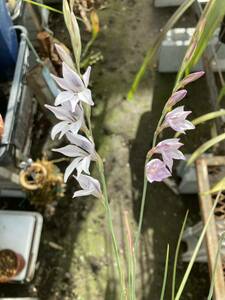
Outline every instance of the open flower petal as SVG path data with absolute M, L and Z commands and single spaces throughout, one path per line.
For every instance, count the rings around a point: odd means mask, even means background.
M 151 183 L 155 181 L 158 182 L 160 182 L 167 178 L 171 176 L 171 174 L 167 168 L 166 167 L 165 163 L 158 159 L 151 159 L 146 165 L 146 175 L 149 182 Z
M 64 182 L 68 182 L 67 181 L 69 177 L 72 173 L 74 170 L 75 169 L 77 168 L 79 164 L 82 159 L 81 157 L 78 157 L 74 159 L 68 166 L 65 171 L 64 176 Z
M 63 76 L 64 79 L 67 83 L 72 91 L 77 92 L 78 92 L 84 88 L 84 84 L 78 74 L 74 71 L 66 64 L 63 62 L 62 68 Z
M 64 102 L 71 101 L 73 100 L 74 96 L 74 94 L 70 91 L 63 91 L 61 92 L 57 95 L 57 96 L 55 100 L 55 105 L 57 106 L 64 103 Z
M 155 153 L 160 153 L 166 166 L 168 166 L 169 170 L 172 171 L 173 161 L 173 159 L 184 160 L 185 160 L 185 158 L 182 152 L 178 150 L 183 144 L 179 142 L 179 139 L 175 138 L 171 138 L 173 139 L 167 139 L 159 143 L 155 148 Z
M 174 130 L 178 132 L 185 133 L 185 130 L 190 130 L 195 128 L 195 127 L 190 121 L 186 120 L 186 117 L 192 112 L 190 111 L 184 111 L 184 107 L 182 106 L 176 108 L 170 112 L 165 116 L 165 120 L 163 124 L 164 127 L 170 127 Z
M 90 89 L 86 89 L 82 91 L 83 92 L 78 93 L 78 96 L 81 101 L 88 104 L 92 106 L 94 105 L 94 101 L 93 103 L 91 92 Z
M 83 75 L 83 80 L 86 87 L 88 87 L 89 83 L 90 76 L 91 70 L 91 66 L 89 66 L 86 70 L 84 74 Z
M 101 198 L 102 196 L 101 188 L 100 185 L 99 181 L 90 176 L 81 174 L 82 175 L 78 176 L 75 177 L 82 189 L 83 190 L 77 191 L 75 192 L 73 197 L 77 197 L 82 196 L 92 195 L 98 198 Z
M 75 145 L 69 145 L 59 148 L 55 149 L 51 149 L 56 152 L 58 152 L 66 156 L 71 157 L 77 157 L 82 156 L 83 158 L 86 154 L 86 152 L 80 148 Z

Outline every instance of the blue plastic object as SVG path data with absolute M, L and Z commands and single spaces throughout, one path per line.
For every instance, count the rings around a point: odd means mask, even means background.
M 5 0 L 0 0 L 0 70 L 1 68 L 0 77 L 0 81 L 10 80 L 13 78 L 16 62 L 18 50 L 18 42 L 16 32 L 14 28 L 8 11 L 6 5 Z

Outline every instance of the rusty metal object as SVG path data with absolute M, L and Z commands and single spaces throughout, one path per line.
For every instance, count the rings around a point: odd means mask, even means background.
M 4 283 L 9 282 L 17 275 L 22 271 L 25 265 L 25 262 L 22 256 L 9 249 L 5 249 L 0 251 L 0 283 Z
M 38 160 L 34 163 L 33 163 L 25 169 L 20 172 L 20 183 L 26 192 L 29 200 L 36 208 L 40 209 L 44 209 L 50 205 L 55 203 L 64 196 L 65 188 L 64 180 L 63 179 L 63 175 L 60 171 L 58 167 L 54 163 L 54 161 L 49 161 L 43 158 L 42 160 Z
M 42 164 L 38 163 L 31 163 L 33 164 L 26 169 L 27 170 L 22 170 L 20 173 L 20 183 L 24 189 L 25 188 L 27 190 L 32 191 L 36 190 L 42 187 L 46 179 L 47 175 L 47 171 L 45 167 Z
M 202 158 L 198 159 L 196 163 L 197 173 L 199 192 L 199 198 L 202 216 L 203 222 L 205 225 L 213 206 L 213 202 L 216 196 L 205 193 L 210 190 L 210 179 L 208 167 L 214 166 L 225 165 L 225 157 L 211 157 L 209 158 Z M 219 221 L 221 218 L 221 213 L 223 213 L 224 209 L 225 193 L 222 193 L 219 202 L 215 211 L 215 216 L 211 221 L 208 227 L 206 234 L 206 242 L 208 258 L 208 262 L 210 274 L 212 274 L 213 268 L 215 264 L 215 260 L 218 247 L 218 235 L 217 220 Z M 222 261 L 221 256 L 218 261 L 215 276 L 214 299 L 219 300 L 225 299 L 225 290 L 224 265 L 225 261 Z M 224 231 L 225 229 L 225 223 L 224 225 Z

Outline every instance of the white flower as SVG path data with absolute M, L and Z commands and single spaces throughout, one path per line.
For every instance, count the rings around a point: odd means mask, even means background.
M 77 134 L 79 130 L 83 127 L 85 127 L 84 119 L 84 115 L 83 108 L 78 104 L 76 107 L 74 112 L 71 111 L 70 103 L 69 102 L 65 102 L 61 105 L 56 107 L 55 106 L 45 105 L 46 108 L 53 112 L 57 119 L 61 120 L 61 122 L 60 122 L 53 127 L 51 133 L 51 138 L 54 139 L 58 133 L 60 133 L 59 138 L 60 140 L 64 134 L 70 131 L 74 134 Z
M 78 178 L 82 171 L 83 171 L 88 174 L 90 174 L 89 169 L 91 160 L 95 160 L 96 158 L 95 146 L 94 143 L 83 136 L 78 134 L 76 135 L 70 134 L 72 133 L 67 133 L 66 135 L 71 144 L 60 148 L 54 149 L 52 150 L 63 154 L 66 156 L 74 158 L 67 168 L 66 168 L 64 176 L 64 181 L 66 182 L 68 178 L 74 170 L 75 169 L 77 170 L 77 174 Z
M 102 194 L 100 184 L 97 180 L 90 176 L 89 176 L 81 174 L 80 175 L 75 177 L 82 189 L 83 190 L 76 191 L 73 196 L 73 198 L 76 197 L 78 197 L 92 195 L 98 198 L 102 198 Z
M 52 75 L 53 78 L 57 83 L 64 91 L 60 92 L 58 96 L 56 97 L 55 101 L 55 105 L 57 106 L 67 101 L 70 101 L 73 113 L 75 110 L 76 106 L 79 101 L 81 101 L 90 105 L 94 105 L 94 103 L 92 99 L 91 90 L 86 87 L 88 87 L 91 69 L 90 65 L 84 74 L 81 79 L 79 75 L 64 62 L 62 64 L 62 68 L 63 78 L 58 77 L 54 75 Z

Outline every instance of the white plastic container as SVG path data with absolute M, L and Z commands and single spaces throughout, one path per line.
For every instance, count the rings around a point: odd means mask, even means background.
M 0 213 L 0 250 L 9 249 L 23 256 L 25 262 L 25 266 L 21 272 L 16 276 L 12 278 L 12 282 L 25 282 L 31 281 L 34 275 L 39 246 L 40 240 L 43 221 L 43 217 L 38 213 L 34 212 L 12 211 L 6 211 L 2 210 Z

